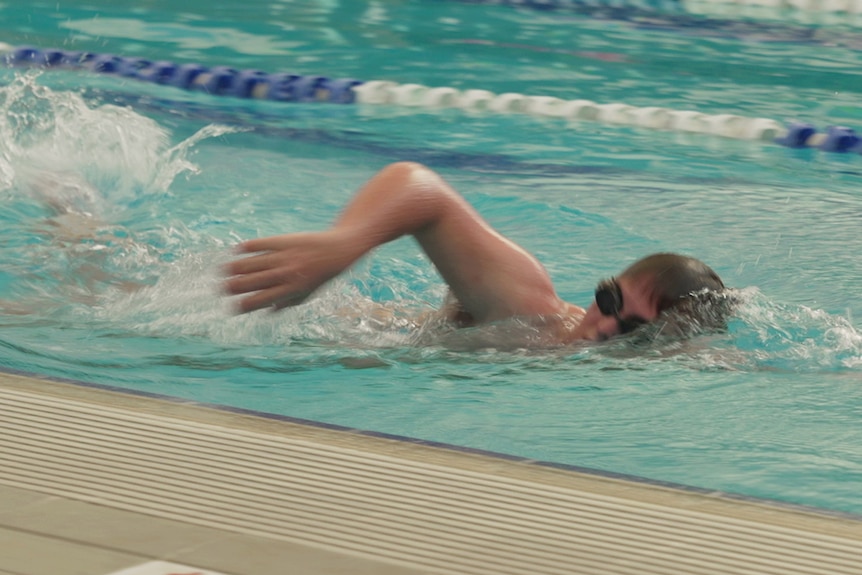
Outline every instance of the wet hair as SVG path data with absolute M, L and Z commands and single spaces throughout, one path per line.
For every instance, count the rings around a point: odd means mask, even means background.
M 666 318 L 673 316 L 677 323 L 681 320 L 697 331 L 726 327 L 728 317 L 731 312 L 732 302 L 727 289 L 718 274 L 703 262 L 695 258 L 673 253 L 657 253 L 645 257 L 637 261 L 624 270 L 619 277 L 625 277 L 634 280 L 646 280 L 649 284 L 650 296 L 660 315 Z

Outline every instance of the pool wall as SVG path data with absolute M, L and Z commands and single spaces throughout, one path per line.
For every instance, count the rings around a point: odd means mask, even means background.
M 38 573 L 37 549 L 25 543 L 37 535 L 45 550 L 65 541 L 67 551 L 91 548 L 96 556 L 110 550 L 110 563 L 118 569 L 162 561 L 233 573 L 329 572 L 333 564 L 353 566 L 343 572 L 512 574 L 593 573 L 782 573 L 861 573 L 862 522 L 848 516 L 560 468 L 486 454 L 243 413 L 71 384 L 6 374 L 0 388 L 3 433 L 0 437 L 0 483 L 14 501 L 3 505 L 0 528 L 13 551 L 0 554 L 0 569 L 25 575 Z M 249 538 L 273 549 L 270 560 L 225 550 Z M 138 528 L 124 520 L 107 534 L 99 516 L 112 509 L 127 519 L 142 516 Z M 164 540 L 154 545 L 153 536 L 129 536 L 155 518 Z M 56 575 L 78 572 L 71 554 Z M 299 563 L 284 571 L 291 556 Z M 54 513 L 65 506 L 67 517 Z M 212 530 L 205 535 L 191 526 Z M 70 505 L 78 516 L 68 518 Z M 301 569 L 302 557 L 312 561 Z

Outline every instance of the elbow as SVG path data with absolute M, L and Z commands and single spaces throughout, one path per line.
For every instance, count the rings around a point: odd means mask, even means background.
M 410 161 L 401 161 L 390 164 L 382 169 L 375 178 L 391 194 L 397 189 L 402 196 L 409 196 L 414 201 L 435 202 L 454 195 L 452 191 L 440 175 L 423 164 Z
M 436 175 L 431 169 L 420 163 L 411 161 L 399 161 L 390 164 L 381 170 L 381 175 L 391 178 L 398 179 L 407 182 L 424 177 L 428 178 L 428 174 L 436 177 Z

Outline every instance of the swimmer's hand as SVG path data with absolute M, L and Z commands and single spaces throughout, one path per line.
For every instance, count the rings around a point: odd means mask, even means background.
M 247 295 L 239 300 L 238 311 L 244 313 L 268 307 L 279 309 L 299 305 L 311 296 L 314 291 L 352 265 L 362 255 L 362 250 L 357 250 L 349 235 L 336 229 L 320 232 L 288 234 L 251 240 L 241 243 L 236 250 L 240 253 L 254 255 L 233 261 L 224 266 L 224 272 L 228 277 L 224 282 L 225 291 L 232 295 Z

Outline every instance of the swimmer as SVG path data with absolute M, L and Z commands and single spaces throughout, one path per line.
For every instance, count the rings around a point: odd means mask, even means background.
M 632 264 L 616 277 L 599 282 L 594 299 L 586 309 L 564 301 L 557 294 L 547 272 L 534 256 L 493 229 L 454 189 L 432 170 L 417 163 L 401 162 L 389 165 L 370 179 L 357 193 L 331 227 L 324 231 L 286 234 L 242 242 L 237 251 L 249 255 L 226 264 L 224 288 L 229 295 L 241 295 L 237 311 L 244 313 L 265 308 L 280 309 L 300 305 L 322 286 L 378 246 L 409 234 L 415 238 L 448 285 L 451 292 L 442 309 L 449 319 L 461 326 L 481 325 L 509 318 L 539 318 L 550 339 L 559 344 L 589 340 L 604 340 L 633 331 L 673 310 L 692 317 L 701 308 L 691 302 L 703 299 L 703 294 L 721 293 L 725 287 L 718 275 L 704 263 L 691 257 L 666 253 L 650 255 Z

